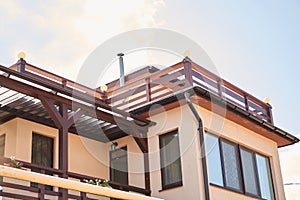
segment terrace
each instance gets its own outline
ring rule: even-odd
[[[85,179],[97,179],[104,180],[100,177],[93,177],[86,174],[80,174],[69,170],[68,162],[69,152],[68,132],[100,142],[105,143],[127,136],[133,137],[140,149],[141,153],[148,151],[146,136],[148,128],[155,123],[138,116],[112,107],[103,102],[101,93],[95,92],[94,90],[41,69],[29,64],[22,57],[17,63],[9,68],[0,65],[0,120],[2,124],[16,118],[20,118],[58,129],[58,168],[50,167],[45,167],[22,161],[26,169],[44,174],[48,174],[62,178],[82,181]],[[30,182],[18,181],[5,181],[10,179],[4,178],[0,185],[4,188],[0,193],[3,197],[8,197],[20,199],[43,199],[49,196],[53,199],[94,199],[88,197],[86,193],[80,192],[76,195],[62,187],[56,190],[45,190],[45,184],[39,184],[37,188],[30,185]],[[115,189],[133,192],[149,196],[151,194],[148,169],[149,164],[148,157],[144,155],[145,188],[121,184],[109,180],[109,184]],[[7,162],[7,158],[3,158],[2,163]]]
[[[127,111],[132,111],[152,102],[155,102],[194,87],[199,87],[207,91],[211,94],[217,96],[221,99],[230,103],[242,109],[252,115],[269,123],[273,124],[272,109],[270,105],[260,100],[209,71],[197,64],[188,58],[185,58],[183,61],[159,71],[156,67],[147,67],[125,77],[125,86],[121,87],[119,85],[119,81],[117,80],[107,84],[108,89],[105,93],[106,103],[119,109]]]
[[[145,117],[149,117],[149,109],[153,113],[160,112],[160,108],[156,110],[151,106],[156,104],[163,106],[166,111],[185,104],[184,93],[189,92],[194,103],[232,121],[248,128],[260,134],[277,142],[279,148],[280,147],[295,143],[299,141],[296,137],[275,126],[272,115],[272,109],[271,105],[257,98],[236,86],[223,79],[194,62],[190,58],[186,57],[182,61],[164,69],[160,70],[153,66],[146,67],[126,76],[124,86],[120,87],[120,81],[116,80],[107,84],[107,90],[103,92],[103,101],[109,105],[119,109]],[[96,90],[101,92],[101,86]]]

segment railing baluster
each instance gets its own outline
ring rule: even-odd
[[[268,118],[268,122],[271,122],[269,123],[274,124],[272,112],[272,107],[269,103],[268,105],[267,112]]]
[[[45,185],[43,184],[38,184],[39,193],[38,194],[38,199],[40,200],[44,200],[45,199],[44,195],[45,197]],[[45,174],[45,170],[41,169],[40,172],[41,174]]]
[[[151,91],[150,78],[149,77],[145,79],[146,85],[146,96],[147,102],[151,102]]]
[[[246,111],[249,111],[248,96],[246,95],[244,96],[245,102],[245,107]]]
[[[87,196],[85,192],[80,192],[80,194],[81,200],[87,200]]]
[[[184,65],[184,71],[186,82],[186,87],[192,86],[193,84],[192,70],[191,61],[187,56],[183,61]]]

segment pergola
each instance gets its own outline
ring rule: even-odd
[[[148,120],[133,114],[112,107],[105,103],[105,92],[93,89],[87,87],[51,73],[27,63],[22,57],[18,62],[9,68],[0,65],[0,122],[3,123],[17,117],[25,119],[59,129],[59,168],[62,172],[60,176],[63,178],[68,178],[68,132],[103,142],[109,142],[129,135],[133,136],[144,155],[145,177],[145,188],[150,191],[149,159],[147,154],[148,150],[147,135],[148,127],[153,125],[154,123]],[[67,199],[67,190],[61,189],[62,199]]]

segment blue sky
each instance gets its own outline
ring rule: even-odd
[[[141,28],[147,28],[152,27],[169,29],[187,36],[199,44],[211,58],[216,66],[219,74],[225,79],[260,99],[270,97],[275,122],[277,126],[295,135],[300,136],[300,129],[298,115],[300,108],[298,104],[300,97],[298,90],[300,83],[299,75],[300,57],[300,0],[281,1],[277,0],[245,0],[241,1],[231,0],[218,0],[202,1],[188,0],[184,1],[176,0],[148,0],[142,1],[126,0],[97,1],[93,0],[81,1],[75,0],[57,1],[12,1],[0,1],[0,34],[1,38],[0,55],[0,64],[8,66],[17,61],[17,53],[22,50],[26,52],[27,56],[26,61],[58,74],[74,79],[81,65],[89,54],[100,44],[113,36],[123,32]],[[300,161],[289,164],[291,160],[300,160],[298,144],[281,150],[282,166],[284,178],[284,182],[300,182],[300,173],[295,171]],[[288,186],[287,191],[288,195],[294,194],[300,186]]]

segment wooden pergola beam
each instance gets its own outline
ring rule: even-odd
[[[95,113],[98,119],[114,124],[121,123],[122,125],[129,126],[135,126],[133,127],[139,129],[139,128],[138,124],[137,126],[134,121],[128,121],[123,118],[116,116],[110,114],[94,108],[81,104],[82,103],[73,102],[70,100],[65,98],[37,88],[18,81],[2,76],[0,76],[0,85],[4,87],[32,97],[39,99],[42,97],[50,99],[53,101],[63,103],[70,107],[79,108],[80,108],[88,114],[92,115],[90,116],[95,116]]]
[[[5,67],[0,65],[0,71],[2,71],[10,75],[14,75],[15,76],[39,85],[48,88],[53,91],[62,93],[63,94],[72,97],[74,97],[85,102],[90,103],[110,111],[112,111],[119,114],[124,116],[131,117],[136,120],[140,122],[147,123],[151,123],[151,121],[133,114],[114,108],[113,108],[99,99],[94,97],[90,95],[88,95],[82,92],[73,90],[70,88],[49,80],[27,71],[25,71],[22,73],[19,72]],[[33,67],[35,67],[31,65],[26,63],[26,65],[28,65]],[[25,62],[24,59],[23,62]]]

